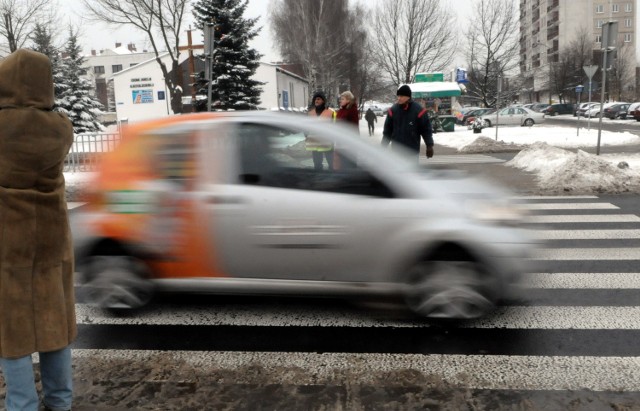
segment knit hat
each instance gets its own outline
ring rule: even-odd
[[[314,102],[317,97],[323,98],[322,99],[326,104],[326,97],[324,93],[320,91],[316,91],[313,95],[312,99],[312,103]]]
[[[403,96],[410,97],[412,96],[412,92],[409,86],[407,85],[402,85],[397,91],[397,96]]]

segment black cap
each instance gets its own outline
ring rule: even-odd
[[[326,97],[324,93],[320,91],[318,91],[314,93],[312,99],[312,103],[318,97],[322,98],[323,101],[326,102]]]
[[[412,96],[412,92],[410,87],[407,85],[402,85],[397,91],[397,96],[403,96],[410,97]]]

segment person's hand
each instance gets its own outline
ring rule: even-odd
[[[429,158],[433,157],[434,153],[434,151],[433,146],[427,146],[426,150],[426,154],[427,158]]]

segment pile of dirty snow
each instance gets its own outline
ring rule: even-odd
[[[579,150],[574,152],[551,146],[545,143],[537,142],[524,149],[510,161],[505,164],[531,172],[536,173],[539,185],[552,192],[591,193],[610,193],[637,192],[640,188],[640,168],[628,166],[624,169],[601,157]]]
[[[462,153],[491,153],[514,152],[519,151],[526,147],[526,145],[511,143],[507,143],[502,140],[498,141],[497,140],[487,137],[482,136],[477,138],[469,144],[462,146],[458,151]]]

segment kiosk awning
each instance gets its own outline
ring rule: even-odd
[[[454,82],[421,82],[409,84],[412,91],[412,98],[448,97],[461,95],[461,89],[458,83]]]

